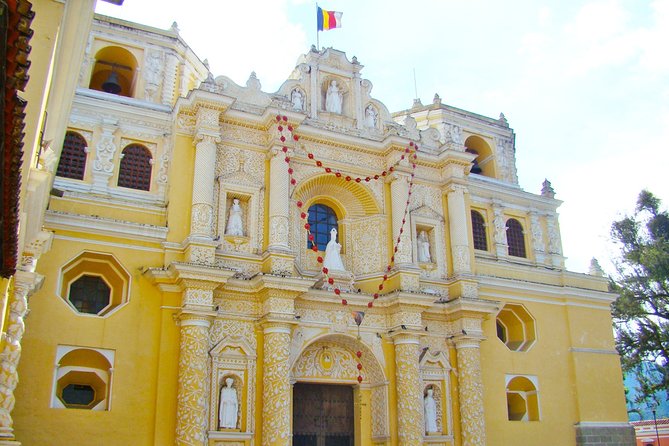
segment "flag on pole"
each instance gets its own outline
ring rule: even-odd
[[[336,28],[340,28],[342,25],[341,21],[343,12],[330,11],[324,10],[317,6],[317,30],[320,31],[328,30]]]

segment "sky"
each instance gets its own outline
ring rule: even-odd
[[[443,103],[497,119],[502,111],[516,134],[516,157],[520,186],[528,192],[539,193],[544,179],[550,180],[562,205],[558,210],[564,251],[569,271],[588,272],[591,257],[597,258],[607,274],[615,272],[611,261],[620,252],[610,237],[611,222],[633,212],[639,191],[646,188],[662,199],[664,209],[669,203],[669,131],[669,0],[513,0],[502,2],[495,0],[321,0],[321,8],[343,12],[342,28],[320,33],[320,46],[340,49],[364,65],[362,76],[373,83],[372,95],[393,111],[409,108],[417,95],[427,105],[438,92]],[[99,1],[95,12],[167,30],[176,20],[182,37],[201,59],[208,59],[213,76],[226,75],[242,86],[255,70],[265,92],[275,92],[294,68],[298,57],[316,43],[315,2],[304,0],[184,1],[170,0],[125,0],[121,7]]]

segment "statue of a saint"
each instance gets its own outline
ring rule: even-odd
[[[235,198],[231,207],[229,211],[229,217],[228,222],[225,233],[226,235],[239,236],[244,236],[244,229],[242,215],[242,210],[238,199]]]
[[[324,260],[322,265],[330,270],[335,270],[346,271],[342,261],[340,254],[341,249],[341,245],[337,241],[337,228],[332,228],[330,232],[331,234],[331,238],[326,247]]]
[[[372,105],[368,105],[365,110],[365,127],[370,128],[376,128],[378,115],[376,110]]]
[[[334,113],[341,114],[342,110],[342,100],[343,102],[342,94],[337,85],[337,80],[332,80],[326,94],[325,110],[329,112]]]
[[[231,378],[226,378],[225,385],[221,389],[220,395],[219,418],[219,426],[222,428],[231,428],[233,429],[237,427],[238,405],[237,393],[235,388],[233,386],[234,380]]]
[[[427,390],[427,394],[424,398],[424,407],[425,429],[426,433],[438,432],[437,423],[437,412],[436,403],[433,396],[433,390],[434,389],[430,388]]]
[[[419,262],[424,262],[431,263],[430,247],[430,243],[427,234],[425,230],[421,230],[417,238],[417,256]]]
[[[299,111],[303,111],[304,105],[303,95],[301,91],[297,88],[292,91],[291,96],[291,101],[293,110]]]

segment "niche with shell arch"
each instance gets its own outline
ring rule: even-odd
[[[297,249],[297,262],[303,270],[319,271],[320,267],[316,260],[316,254],[307,248],[307,239],[300,213],[307,210],[315,204],[324,204],[333,210],[337,216],[338,230],[338,241],[342,246],[342,259],[347,269],[355,274],[370,273],[383,270],[387,247],[385,241],[385,226],[381,211],[381,207],[367,186],[330,175],[318,175],[299,182],[293,194],[293,203],[301,200],[304,204],[301,210],[291,205],[292,232],[292,243]],[[326,246],[319,246],[319,255],[323,255]]]
[[[479,174],[485,176],[493,178],[497,178],[497,172],[496,168],[495,157],[490,145],[482,138],[473,134],[467,138],[464,143],[467,152],[477,155],[476,157],[472,162],[472,173],[478,173],[474,171],[480,169]]]
[[[94,90],[103,91],[110,93],[133,98],[137,80],[137,71],[138,63],[136,57],[128,50],[119,46],[111,45],[101,48],[95,55],[95,60],[90,77],[89,88]],[[112,88],[112,84],[118,86]]]

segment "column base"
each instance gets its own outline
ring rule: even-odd
[[[0,446],[21,446],[21,443],[15,440],[6,440],[0,439]]]
[[[294,272],[294,254],[272,250],[264,253],[263,258],[262,270],[264,273],[268,273],[276,275],[293,276]]]

